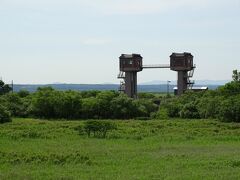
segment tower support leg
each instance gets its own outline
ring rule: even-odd
[[[126,72],[125,75],[125,92],[129,97],[133,98],[137,98],[137,72]]]
[[[178,71],[178,80],[177,84],[178,88],[177,93],[179,95],[183,94],[187,89],[188,82],[187,81],[188,78],[186,77],[188,76],[187,71]]]

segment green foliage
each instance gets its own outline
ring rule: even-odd
[[[112,114],[112,117],[118,119],[129,119],[134,117],[138,117],[138,112],[137,103],[134,103],[134,100],[131,98],[130,98],[123,94],[120,95],[112,100],[110,106]]]
[[[30,95],[30,92],[26,90],[21,90],[17,93],[19,97],[24,98]]]
[[[163,108],[166,109],[168,116],[172,118],[176,117],[180,117],[180,111],[182,107],[182,105],[178,102],[176,98],[174,98],[170,100],[161,105],[160,106],[160,112]]]
[[[103,91],[98,94],[96,98],[98,99],[96,100],[98,103],[99,108],[98,112],[99,112],[98,116],[102,119],[106,119],[111,117],[112,114],[110,106],[111,106],[111,101],[115,98],[119,96],[119,93],[118,93],[114,91]]]
[[[192,102],[185,104],[181,110],[180,113],[180,117],[183,118],[190,118],[194,119],[192,118],[196,119],[200,118],[200,117],[197,107],[196,103]]]
[[[67,91],[65,92],[61,91],[57,91],[49,87],[45,88],[41,88],[35,93],[33,95],[31,103],[31,112],[34,116],[44,118],[64,118],[69,119],[80,118],[81,116],[81,109],[82,105],[81,94],[77,92],[71,91]]]
[[[0,104],[0,125],[2,123],[11,122],[10,112],[7,111],[5,107]]]
[[[165,108],[160,108],[159,111],[156,112],[151,114],[151,117],[154,119],[169,119],[169,115],[167,114],[169,114],[167,109]]]
[[[84,123],[84,127],[86,134],[87,132],[88,137],[90,137],[92,133],[94,137],[96,137],[105,138],[107,134],[107,132],[111,131],[112,130],[116,129],[116,125],[112,122],[108,121],[104,121],[100,120],[102,121],[87,121]]]
[[[1,79],[0,81],[0,95],[3,95],[9,93],[12,89],[9,85],[5,84]]]
[[[151,113],[156,112],[158,109],[158,105],[155,104],[152,99],[140,99],[138,100],[134,100],[136,101],[139,113],[139,115],[147,117],[149,117]]]
[[[90,165],[91,163],[91,161],[89,157],[85,155],[82,155],[81,152],[77,152],[77,151],[72,153],[58,154],[53,153],[49,154],[45,153],[39,154],[26,154],[11,152],[1,152],[0,150],[0,156],[5,158],[0,159],[2,163],[5,163],[14,165],[29,164],[39,164],[58,165],[62,165],[71,163],[76,164],[83,164]]]
[[[150,93],[149,93],[142,92],[138,93],[138,98],[141,99],[154,99],[156,96],[154,94]]]
[[[240,122],[240,95],[238,95],[236,96],[230,97],[226,99],[225,99],[221,102],[219,114],[219,118],[223,120],[228,121]]]
[[[58,118],[71,119],[145,119],[154,118],[158,119],[177,118],[217,118],[221,120],[239,122],[238,112],[239,102],[238,102],[240,91],[240,83],[236,80],[225,85],[214,91],[200,92],[187,92],[179,97],[158,97],[154,94],[142,93],[139,94],[140,99],[133,99],[114,91],[86,91],[82,92],[72,91],[57,91],[50,87],[39,88],[36,92],[30,94],[28,91],[21,91],[17,93],[10,93],[0,96],[0,104],[13,116],[18,117],[32,117],[58,119]],[[160,103],[160,109],[158,105],[156,105]]]
[[[39,88],[37,92],[34,95],[31,104],[31,112],[34,116],[44,118],[55,118],[57,117],[55,109],[56,109],[55,107],[57,99],[60,97],[60,92],[55,91],[53,88],[49,87],[45,87],[43,88]]]
[[[114,91],[101,91],[103,92],[95,91],[84,92],[70,91],[57,91],[49,87],[43,87],[45,88],[40,88],[34,93],[25,96],[23,92],[19,94],[14,94],[11,102],[17,106],[10,105],[8,106],[11,111],[16,116],[24,117],[19,110],[24,110],[23,112],[28,113],[28,116],[32,116],[42,118],[50,118],[57,119],[55,118],[76,119],[119,119],[121,118],[126,119],[138,117],[150,117],[150,113],[157,111],[158,106],[154,104],[152,100],[148,99],[134,100],[124,95]],[[4,99],[9,103],[9,99]],[[24,105],[28,105],[27,107]]]
[[[189,91],[179,97],[175,97],[167,99],[161,103],[159,112],[163,110],[166,110],[169,117],[192,118],[196,119],[203,118],[216,118],[225,121],[230,121],[239,122],[240,111],[239,109],[240,105],[239,103],[240,95],[239,97],[240,92],[239,73],[235,70],[233,73],[233,81],[224,85],[216,90],[212,91],[210,90],[206,92],[193,92]]]
[[[76,129],[82,129],[86,121],[69,121],[55,120],[54,122],[46,120],[28,119],[13,118],[13,123],[0,124],[0,179],[240,179],[240,123],[226,123],[214,120],[175,119],[167,120],[152,120],[148,121],[128,120],[108,121],[114,123],[118,129],[107,132],[106,138],[87,138],[85,133],[80,135]]]
[[[89,97],[91,98],[86,98],[82,100],[82,108],[81,113],[82,111],[82,116],[84,119],[95,118],[93,119],[98,119],[99,117],[99,111],[100,111],[98,99],[94,97]]]
[[[224,98],[220,96],[213,96],[215,97],[209,96],[203,96],[199,101],[197,105],[198,112],[201,118],[218,118],[218,115],[220,111],[221,103],[222,102]]]
[[[55,99],[54,110],[56,114],[56,117],[60,118],[71,119],[76,119],[81,117],[82,113],[81,111],[82,107],[82,98],[80,93],[73,91],[67,91],[65,92],[57,92],[58,94],[57,98],[56,96]]]
[[[229,83],[228,83],[225,85],[219,88],[218,91],[219,95],[226,96],[226,97],[235,95],[240,94],[240,82],[237,82],[233,81]]]
[[[96,97],[100,92],[100,91],[93,90],[91,91],[85,91],[81,92],[81,96],[84,98]]]
[[[1,97],[3,98],[5,102],[4,105],[7,109],[9,112],[10,110],[11,115],[15,117],[27,117],[28,113],[29,115],[28,109],[30,105],[30,99],[28,97],[22,98],[16,93],[10,93],[3,96]]]
[[[240,82],[240,72],[237,71],[239,70],[233,70],[233,73],[232,78],[234,82]]]

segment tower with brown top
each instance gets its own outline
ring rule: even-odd
[[[178,75],[177,87],[177,95],[180,95],[184,93],[187,89],[191,88],[194,83],[195,82],[190,81],[189,78],[192,77],[195,66],[193,64],[193,56],[189,53],[183,52],[185,53],[172,53],[172,55],[170,57],[170,69],[174,71],[177,71]]]
[[[120,90],[125,92],[129,97],[133,98],[137,98],[137,72],[143,71],[142,70],[142,56],[139,54],[123,54],[119,57],[120,71],[118,78],[123,78],[124,80],[124,81],[121,85]]]

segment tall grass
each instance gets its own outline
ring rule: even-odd
[[[127,121],[111,121],[118,127],[107,134],[106,138],[88,137],[83,127],[85,121],[47,121],[32,119],[13,119],[13,123],[0,124],[0,179],[111,179],[240,179],[240,125],[236,123],[224,123],[212,120],[172,120],[136,121],[137,120]]]

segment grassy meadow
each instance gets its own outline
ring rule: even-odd
[[[27,179],[125,179],[215,179],[240,179],[240,124],[234,123],[224,123],[213,120],[163,120],[141,121],[133,120],[127,121],[120,120],[115,122],[118,128],[112,131],[107,134],[107,138],[88,137],[84,132],[83,127],[84,121],[52,121],[32,119],[23,119],[15,118],[12,123],[0,124],[0,179]]]

